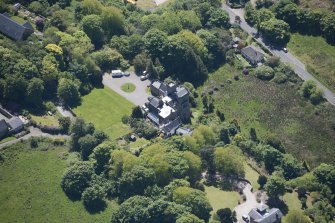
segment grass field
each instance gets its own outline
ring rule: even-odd
[[[113,139],[117,138],[131,131],[127,125],[124,125],[121,121],[122,116],[130,114],[133,106],[133,104],[115,92],[107,88],[103,89],[94,89],[90,94],[83,97],[81,105],[73,109],[74,113],[78,116],[84,118],[88,122],[92,122],[95,126],[97,128],[103,131],[107,134]]]
[[[55,115],[51,115],[53,116],[47,115],[40,116],[36,115],[31,115],[32,120],[36,121],[37,124],[52,126],[59,126],[58,119],[61,116],[57,114]]]
[[[227,64],[211,75],[208,81],[199,89],[199,93],[208,91],[218,87],[218,91],[213,94],[215,109],[222,110],[227,121],[236,119],[240,125],[243,134],[248,136],[250,127],[255,127],[259,139],[263,139],[269,136],[273,136],[279,139],[285,146],[288,152],[293,154],[300,159],[306,160],[312,167],[322,162],[335,163],[335,158],[333,155],[333,150],[335,143],[335,131],[331,128],[330,121],[331,117],[335,117],[335,108],[328,104],[315,106],[298,95],[296,87],[290,83],[280,85],[270,82],[263,82],[251,75],[242,75],[240,71],[236,70]],[[236,82],[233,78],[235,74],[239,74],[240,80]],[[227,83],[228,78],[232,84]]]
[[[61,178],[68,164],[67,157],[67,148],[63,147],[54,147],[49,143],[45,143],[36,149],[30,149],[28,143],[24,144],[19,143],[7,148],[2,151],[5,157],[4,161],[0,163],[0,218],[2,223],[20,223],[24,222],[45,223],[56,223],[61,222],[74,223],[81,222],[85,223],[100,222],[108,222],[110,218],[112,208],[117,204],[110,202],[107,208],[104,212],[93,215],[89,214],[85,209],[83,204],[79,201],[73,202],[66,197],[60,186]]]
[[[14,136],[10,136],[5,138],[4,138],[0,140],[0,144],[3,143],[16,139]]]
[[[130,83],[126,83],[121,86],[121,90],[125,92],[130,93],[134,91],[135,91],[136,87],[134,84]]]
[[[239,200],[240,202],[240,195],[236,192],[224,191],[220,189],[213,186],[205,186],[205,190],[206,196],[208,199],[213,208],[213,212],[211,213],[216,213],[217,210],[223,208],[228,208],[233,209],[236,205],[237,207]]]
[[[295,33],[291,35],[291,38],[288,47],[291,52],[297,56],[306,64],[306,68],[320,81],[330,88],[331,90],[335,92],[335,46],[329,45],[323,37],[308,36]]]

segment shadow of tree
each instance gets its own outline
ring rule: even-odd
[[[288,207],[283,200],[282,200],[278,198],[269,198],[268,202],[266,203],[268,204],[270,208],[277,208],[281,210],[284,215],[286,215],[288,212]]]

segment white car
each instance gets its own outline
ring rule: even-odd
[[[283,50],[286,54],[288,51],[288,49],[287,48],[283,48]]]
[[[148,75],[142,75],[141,77],[140,75],[140,80],[143,81],[148,79]]]
[[[111,72],[113,78],[119,78],[123,76],[123,72],[120,70],[112,70],[112,74]]]

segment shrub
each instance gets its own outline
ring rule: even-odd
[[[106,200],[105,202],[106,193],[103,187],[102,187],[98,185],[94,185],[90,187],[89,187],[83,192],[82,197],[83,202],[86,209],[92,212],[100,211],[104,209],[106,206]]]
[[[256,77],[262,80],[271,80],[274,76],[274,70],[270,67],[266,66],[262,65],[264,66],[261,66],[257,68],[256,67],[255,73]]]

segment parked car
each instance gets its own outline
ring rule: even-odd
[[[140,80],[143,81],[148,79],[148,75],[142,75],[141,77],[140,75]]]
[[[283,48],[283,50],[286,54],[288,51],[288,49],[287,48]]]
[[[142,106],[142,110],[146,113],[150,112],[149,111],[149,110],[145,104],[143,105]]]
[[[126,73],[125,71],[123,75],[127,77],[131,76],[130,75],[130,72],[126,71]]]
[[[248,223],[249,221],[249,216],[247,215],[243,215],[242,218],[244,221]]]
[[[120,70],[112,70],[112,77],[115,78],[119,78],[123,76],[123,72]]]

